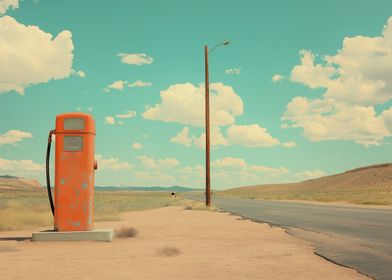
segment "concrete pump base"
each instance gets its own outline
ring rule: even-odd
[[[99,229],[101,230],[83,231],[47,231],[37,232],[32,234],[32,241],[98,241],[111,242],[114,236],[114,233],[112,229]]]

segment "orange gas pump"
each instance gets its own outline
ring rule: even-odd
[[[78,112],[61,114],[56,116],[56,129],[49,132],[48,143],[46,158],[46,174],[48,194],[52,212],[54,216],[54,229],[57,231],[90,231],[93,229],[94,213],[94,172],[97,168],[97,164],[94,158],[94,153],[95,123],[93,117],[88,114]],[[49,166],[52,137],[54,133],[56,137],[55,146],[55,173],[54,204],[52,197],[50,182]]]

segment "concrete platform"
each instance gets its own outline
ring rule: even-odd
[[[34,233],[32,235],[32,241],[98,241],[111,242],[114,236],[114,233],[112,229],[101,229],[103,230],[81,231],[64,231],[60,232],[56,231],[45,231]]]

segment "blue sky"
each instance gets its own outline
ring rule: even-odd
[[[204,66],[204,45],[211,47],[225,40],[230,40],[230,45],[219,47],[210,54],[210,70],[212,118],[212,189],[221,189],[243,185],[297,181],[340,172],[360,166],[390,161],[392,124],[392,3],[388,1],[325,1],[317,4],[312,1],[36,1],[0,0],[0,173],[35,178],[44,184],[44,164],[47,134],[54,127],[55,115],[66,112],[81,111],[93,114],[97,125],[96,151],[99,167],[95,177],[97,185],[155,186],[183,185],[202,188],[204,184],[203,116]]]

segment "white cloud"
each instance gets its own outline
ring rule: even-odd
[[[115,117],[118,118],[132,118],[136,116],[136,112],[134,111],[129,110],[122,114],[116,114]]]
[[[105,123],[107,124],[114,125],[115,124],[115,120],[114,117],[110,116],[106,116],[108,117],[105,117]]]
[[[106,124],[115,125],[116,123],[120,125],[123,125],[124,123],[123,119],[127,119],[132,118],[136,116],[136,112],[134,111],[128,110],[121,114],[117,114],[114,116],[106,116],[105,118],[105,122]],[[117,120],[120,119],[122,120]]]
[[[296,176],[300,178],[301,180],[305,180],[310,179],[322,177],[327,175],[324,171],[320,170],[304,170],[306,171],[296,173]]]
[[[31,133],[17,130],[10,130],[3,134],[0,134],[0,146],[7,144],[13,144],[17,143],[21,141],[25,138],[32,138],[33,136]]]
[[[117,158],[103,158],[103,156],[101,155],[96,155],[95,158],[97,160],[99,169],[105,169],[117,171],[124,170],[130,170],[134,168],[134,165],[127,162],[123,162],[121,161]]]
[[[249,170],[256,172],[263,173],[267,174],[271,176],[275,176],[289,173],[289,171],[287,168],[283,167],[275,168],[263,166],[257,165],[251,165],[250,167],[249,165]]]
[[[140,143],[135,142],[135,143],[132,144],[132,148],[136,150],[139,150],[143,148],[143,145]]]
[[[36,26],[26,26],[18,22],[13,18],[9,16],[4,16],[0,18],[0,75],[1,79],[0,84],[0,93],[3,93],[14,90],[23,96],[25,88],[31,85],[41,83],[45,83],[53,79],[61,79],[69,77],[72,72],[73,50],[72,33],[67,30],[60,32],[55,38],[49,33],[44,32]]]
[[[79,78],[84,78],[86,77],[86,73],[84,71],[80,70],[76,71],[77,70],[71,70],[71,74],[74,76],[81,77]]]
[[[377,114],[374,106],[384,104],[392,99],[392,40],[392,17],[390,17],[381,35],[376,37],[361,36],[349,37],[344,38],[342,49],[335,55],[320,57],[318,65],[315,61],[317,57],[309,51],[301,50],[301,63],[291,70],[291,81],[302,83],[310,88],[326,88],[322,98],[312,99],[301,97],[295,97],[288,105],[282,119],[288,121],[284,127],[302,127],[304,136],[312,141],[333,140],[349,140],[366,146],[382,144],[383,139],[392,134],[388,124],[387,113]]]
[[[223,134],[220,127],[216,126],[211,127],[210,144],[212,146],[223,146],[236,145],[248,147],[269,147],[277,145],[280,145],[286,148],[292,148],[296,146],[296,143],[292,141],[280,144],[279,140],[272,137],[265,128],[260,127],[259,125],[254,124],[252,125],[245,125],[241,126],[233,125],[227,129],[227,139]],[[192,139],[194,146],[205,150],[205,132],[201,133],[198,137],[188,135],[190,131],[188,127],[184,127],[177,135],[173,137],[170,141],[176,143],[189,147],[192,147]]]
[[[146,64],[150,64],[152,63],[154,59],[151,57],[147,56],[147,55],[142,53],[140,54],[133,54],[121,53],[117,55],[120,57],[121,57],[121,62],[127,64],[139,65]]]
[[[249,164],[243,159],[240,158],[226,157],[212,162],[212,178],[214,181],[214,185],[219,188],[226,187],[235,187],[247,185],[276,182],[282,182],[282,176],[288,175],[289,171],[286,167],[272,167],[260,165],[253,165]]]
[[[0,170],[2,173],[7,172],[8,175],[16,175],[24,177],[26,172],[27,173],[36,173],[44,171],[44,164],[41,164],[35,163],[31,160],[11,160],[5,159],[0,157]]]
[[[295,82],[305,83],[304,84],[311,88],[323,87],[327,87],[330,85],[332,77],[337,74],[337,70],[332,66],[328,65],[324,66],[320,64],[314,64],[314,60],[315,58],[313,54],[309,51],[305,50],[300,51],[301,60],[301,64],[294,67],[291,72],[291,80]]]
[[[171,142],[183,145],[187,147],[193,146],[192,145],[192,140],[189,136],[189,127],[184,127],[178,134],[170,139],[170,143]]]
[[[129,83],[128,81],[128,87],[148,87],[152,86],[152,83],[150,82],[144,82],[140,80],[138,80],[132,83]]]
[[[276,74],[272,77],[272,81],[275,83],[280,81],[284,79],[285,79],[285,77],[281,75],[277,74]]]
[[[141,162],[143,166],[147,168],[160,169],[167,169],[172,168],[180,164],[180,163],[177,159],[173,158],[156,159],[152,157],[144,156],[140,156],[136,158]]]
[[[119,80],[115,81],[111,84],[107,86],[104,90],[105,92],[109,92],[111,90],[123,90],[126,86],[131,87],[149,87],[153,84],[150,82],[145,82],[138,80],[132,83],[122,80]]]
[[[125,86],[128,82],[126,81],[120,80],[116,80],[118,81],[115,81],[106,88],[105,91],[109,91],[110,89],[117,90],[123,90]]]
[[[229,75],[232,74],[234,74],[239,75],[241,71],[241,68],[231,68],[233,69],[229,69],[225,70],[225,73]]]
[[[212,126],[210,132],[210,145],[213,146],[225,146],[229,145],[227,140],[222,133],[220,127],[214,126]],[[194,137],[194,145],[199,148],[204,149],[205,149],[206,142],[205,140],[206,136],[204,132],[198,137]]]
[[[382,112],[382,117],[384,121],[384,123],[386,127],[390,132],[392,135],[392,107],[389,108],[389,109]]]
[[[8,9],[15,9],[19,8],[19,1],[17,0],[0,0],[0,16],[4,14],[5,14]]]
[[[269,134],[265,128],[261,127],[257,124],[253,124],[251,125],[233,125],[227,129],[227,138],[229,143],[232,144],[249,147],[271,147],[280,144],[279,140],[274,138]]]
[[[383,138],[390,135],[390,133],[385,126],[382,117],[377,116],[373,107],[369,107],[350,105],[343,103],[338,103],[331,99],[323,99],[309,100],[304,97],[296,97],[287,105],[287,109],[281,120],[289,121],[289,126],[294,128],[299,127],[303,128],[303,135],[311,141],[334,140],[350,140],[366,146],[373,145],[378,145]]]
[[[292,148],[297,146],[297,144],[293,141],[289,141],[291,142],[286,142],[282,144],[283,147],[288,148]]]
[[[204,126],[204,85],[197,87],[189,83],[173,85],[160,93],[161,99],[160,103],[148,108],[143,114],[143,118],[151,120],[159,120],[167,122],[173,122],[200,127]],[[212,83],[210,86],[210,100],[211,122],[212,126],[221,126],[233,124],[236,116],[243,114],[243,103],[240,97],[236,94],[232,88],[221,83]]]
[[[213,167],[224,168],[242,168],[247,166],[247,163],[242,159],[240,158],[226,157],[220,160],[219,159],[213,162],[212,165]]]

